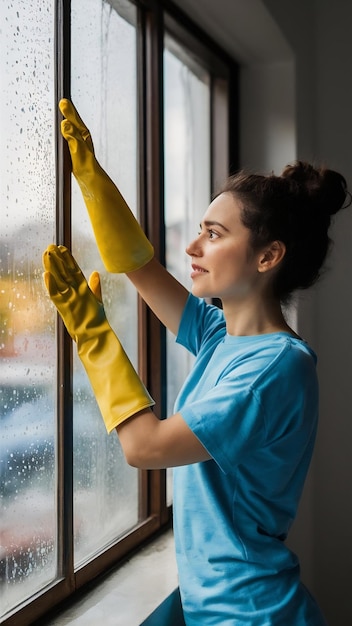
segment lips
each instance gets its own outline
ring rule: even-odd
[[[196,276],[202,275],[203,274],[208,273],[208,271],[198,265],[192,264],[192,267],[191,278],[193,278]]]

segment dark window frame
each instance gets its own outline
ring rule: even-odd
[[[137,38],[138,92],[139,128],[139,219],[154,246],[156,254],[161,262],[165,262],[165,245],[163,191],[163,61],[164,33],[168,32],[197,57],[211,73],[212,86],[211,121],[211,155],[213,189],[217,178],[217,156],[224,149],[217,139],[218,94],[225,89],[228,102],[228,137],[227,156],[229,172],[233,172],[238,166],[238,66],[222,49],[175,5],[168,0],[131,0],[138,8]],[[8,614],[1,623],[5,626],[25,626],[44,616],[48,616],[53,608],[73,597],[77,591],[116,564],[171,523],[171,509],[166,500],[166,471],[140,471],[140,523],[92,561],[75,571],[73,555],[73,443],[72,420],[72,344],[60,321],[58,327],[58,470],[58,575],[56,581]],[[165,329],[139,299],[138,307],[139,329],[139,372],[159,407],[160,418],[165,417],[166,397],[166,342]],[[58,111],[56,124],[57,236],[59,242],[71,247],[70,205],[71,191],[70,161],[67,147],[59,132],[60,115]],[[56,0],[56,100],[70,95],[70,0]]]

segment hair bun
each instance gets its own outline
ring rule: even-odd
[[[347,190],[347,184],[345,178],[337,172],[323,167],[317,168],[306,162],[298,161],[296,163],[286,166],[282,173],[282,178],[288,179],[294,182],[298,192],[307,196],[313,208],[321,210],[326,214],[330,216],[337,213],[338,211],[351,203],[351,197]],[[346,204],[346,197],[348,197],[348,203]]]

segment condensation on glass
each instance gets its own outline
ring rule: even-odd
[[[56,370],[55,315],[43,286],[41,257],[43,248],[54,240],[54,92],[54,17],[52,0],[12,1],[0,3],[0,138],[0,196],[1,218],[0,243],[0,418],[0,574],[1,616],[56,578],[56,478],[55,445],[56,436],[55,393]]]
[[[127,1],[115,0],[110,3],[99,0],[89,0],[84,3],[84,11],[80,0],[72,0],[72,99],[91,132],[98,160],[117,184],[132,210],[137,212],[137,164],[136,17],[136,8]],[[75,356],[74,365],[74,487],[75,568],[79,566],[135,525],[139,520],[138,471],[128,466],[124,459],[116,433],[108,436],[81,363]],[[133,364],[137,367],[137,295],[124,275],[107,274],[100,259],[92,230],[78,186],[73,179],[73,252],[87,277],[95,269],[100,270],[106,312],[112,326],[117,333]]]
[[[166,260],[167,268],[181,283],[190,289],[190,260],[185,251],[187,244],[194,239],[198,231],[201,219],[210,201],[211,189],[210,154],[210,77],[208,72],[180,45],[171,36],[166,36],[164,48],[164,98],[165,116],[164,129],[165,161],[165,215],[166,237]],[[193,359],[191,355],[176,343],[173,335],[167,332],[167,409],[168,415],[172,414],[175,399],[190,369]],[[171,471],[169,471],[168,490],[168,498],[170,502],[171,485],[170,481]]]

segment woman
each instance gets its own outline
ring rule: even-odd
[[[174,528],[182,605],[187,626],[321,626],[326,623],[313,598],[300,582],[298,558],[284,545],[287,533],[294,518],[313,450],[318,418],[318,390],[315,353],[288,325],[281,309],[294,290],[310,287],[317,279],[329,247],[328,230],[331,218],[344,204],[347,195],[345,179],[337,173],[300,162],[286,168],[280,177],[239,174],[231,178],[206,210],[199,233],[186,250],[191,259],[193,285],[191,294],[166,271],[154,257],[152,248],[115,186],[97,163],[89,133],[69,100],[59,103],[65,116],[61,129],[70,147],[73,171],[82,190],[105,266],[109,271],[126,272],[148,305],[184,346],[196,356],[195,364],[176,401],[175,414],[160,422],[151,411],[153,401],[139,379],[105,317],[97,273],[90,278],[90,288],[68,249],[50,245],[44,254],[45,280],[50,295],[78,347],[78,352],[88,374],[108,431],[116,429],[128,463],[140,468],[174,468]],[[204,298],[220,298],[223,310],[205,303]]]

